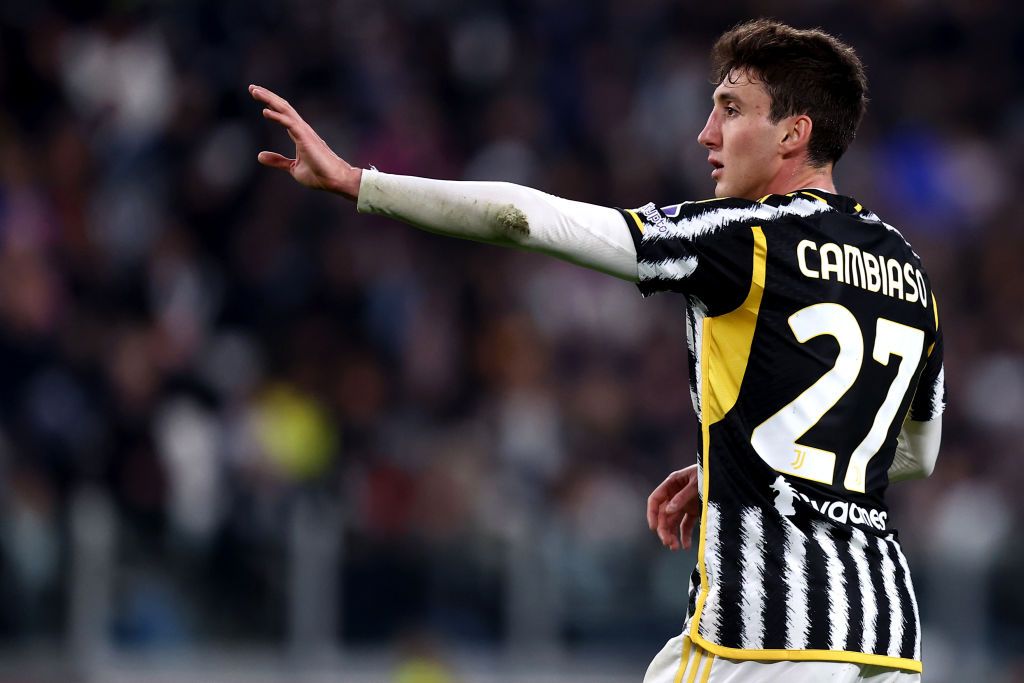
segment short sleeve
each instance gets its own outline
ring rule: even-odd
[[[712,316],[727,313],[740,305],[749,291],[753,267],[754,238],[751,227],[759,212],[760,205],[743,199],[724,198],[681,204],[659,208],[652,203],[636,209],[623,211],[636,247],[638,263],[638,286],[644,297],[659,291],[669,291],[698,297]]]
[[[946,389],[944,376],[942,329],[936,314],[936,325],[934,341],[929,350],[927,357],[910,410],[910,419],[921,422],[930,421],[942,415],[946,401]],[[932,303],[933,309],[936,305],[933,297]]]

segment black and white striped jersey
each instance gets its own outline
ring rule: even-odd
[[[945,392],[942,365],[942,339],[934,295],[919,258],[901,235],[852,199],[811,189],[754,201],[728,198],[657,208],[653,204],[623,212],[636,244],[641,292],[672,291],[686,295],[692,399],[701,426],[699,467],[703,510],[697,566],[692,575],[687,623],[691,639],[711,652],[734,659],[850,661],[920,671],[920,621],[907,563],[888,518],[884,495],[903,420],[929,421],[942,413]]]

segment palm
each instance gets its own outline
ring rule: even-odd
[[[329,189],[329,180],[332,167],[341,161],[315,133],[309,129],[315,139],[311,141],[303,140],[296,141],[295,159],[291,163],[289,170],[294,178],[302,185],[316,189]]]

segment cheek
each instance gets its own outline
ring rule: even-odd
[[[750,126],[739,120],[729,122],[731,124],[727,126],[723,126],[723,138],[734,154],[742,154],[744,151],[749,150],[751,142],[753,142],[755,137]]]
[[[735,157],[732,161],[742,163],[745,167],[760,168],[771,161],[774,149],[772,134],[762,126],[748,126],[736,130],[732,140],[733,153]]]
[[[745,166],[754,158],[758,156],[756,148],[758,141],[748,128],[736,126],[729,138],[729,157],[728,162],[730,166],[736,167]]]

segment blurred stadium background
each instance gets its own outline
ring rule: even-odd
[[[542,258],[438,238],[356,214],[347,202],[306,191],[254,162],[258,149],[292,149],[246,95],[254,81],[281,92],[351,162],[397,173],[523,182],[571,198],[625,207],[708,196],[712,189],[697,136],[709,108],[706,54],[715,35],[741,19],[764,15],[834,31],[857,47],[870,72],[872,104],[858,140],[838,168],[838,187],[902,228],[930,268],[945,325],[949,400],[941,462],[931,480],[896,486],[890,503],[916,575],[926,628],[926,681],[1024,681],[1024,267],[1024,231],[1019,209],[1024,182],[1024,4],[990,0],[680,2],[675,0],[133,1],[66,2],[4,2],[0,22],[0,681],[453,682],[639,681],[650,657],[680,628],[692,555],[663,552],[643,524],[644,497],[669,471],[694,461],[695,426],[688,397],[681,302],[667,295],[641,303],[633,286]]]

